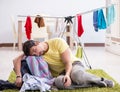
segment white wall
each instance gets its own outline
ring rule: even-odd
[[[93,9],[105,6],[105,0],[0,0],[0,43],[8,43],[13,42],[13,35],[11,29],[10,19],[10,15],[13,15],[15,18],[17,24],[17,15],[29,15],[44,14],[52,16],[67,16],[76,15],[78,13],[84,12]],[[105,30],[102,30],[98,32],[95,32],[92,23],[92,11],[91,13],[85,14],[83,16],[83,26],[85,31],[82,37],[83,42],[88,42],[99,43],[104,42]]]

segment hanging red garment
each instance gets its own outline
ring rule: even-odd
[[[78,14],[77,16],[78,24],[78,37],[81,37],[82,33],[83,35],[84,30],[82,24],[82,16]]]
[[[32,24],[30,16],[27,16],[25,26],[24,25],[25,28],[27,39],[29,39],[30,41],[31,37],[32,28]]]

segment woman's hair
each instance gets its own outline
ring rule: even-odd
[[[30,49],[31,47],[36,45],[34,40],[29,40],[25,42],[24,41],[23,47],[23,51],[26,56],[29,56],[30,54]]]

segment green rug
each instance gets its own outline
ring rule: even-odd
[[[103,70],[97,69],[93,69],[95,70],[88,70],[88,72],[90,72],[98,76],[113,80],[115,82],[115,86],[112,88],[101,88],[97,87],[87,88],[82,88],[74,90],[66,90],[52,91],[53,92],[120,92],[120,85],[111,77],[105,72]],[[15,80],[15,73],[12,71],[8,80],[11,82],[14,82]],[[19,90],[5,90],[2,92],[19,92]],[[39,91],[35,91],[33,92],[37,92]]]

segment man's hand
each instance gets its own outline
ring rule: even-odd
[[[17,87],[21,87],[22,85],[22,77],[17,77],[15,83],[15,84]]]
[[[66,87],[67,87],[71,85],[71,80],[69,75],[65,75],[63,80],[65,88]]]

